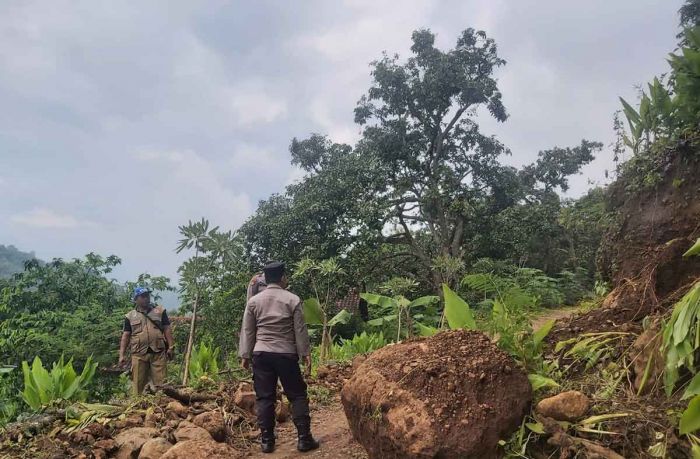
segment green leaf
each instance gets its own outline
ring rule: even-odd
[[[473,329],[477,327],[471,310],[468,304],[453,291],[449,287],[447,284],[443,284],[443,292],[445,304],[445,316],[447,319],[448,324],[451,329]]]
[[[700,255],[700,237],[691,248],[683,254],[683,258],[687,257]]]
[[[433,327],[427,326],[419,322],[415,323],[419,331],[419,334],[424,337],[429,337],[434,335],[438,333],[438,329]]]
[[[370,293],[363,293],[359,296],[364,299],[371,304],[377,305],[383,308],[395,308],[398,306],[398,302],[393,298],[382,295]]]
[[[528,378],[532,387],[533,391],[536,391],[543,388],[548,387],[559,387],[558,383],[552,379],[541,375],[535,374],[528,374]]]
[[[682,397],[683,400],[687,399],[700,394],[700,373],[697,373],[692,379],[688,385]]]
[[[528,429],[538,434],[545,434],[544,426],[540,423],[539,422],[535,423],[527,423],[525,424]]]
[[[630,413],[610,413],[608,414],[598,415],[592,416],[583,420],[578,423],[581,425],[594,425],[611,419],[615,419],[630,416]]]
[[[352,314],[345,309],[343,309],[328,321],[328,325],[332,327],[338,324],[346,324],[351,320]]]
[[[553,327],[556,321],[553,319],[546,323],[536,331],[533,334],[533,342],[536,347],[538,347],[544,339],[549,333]]]
[[[303,313],[305,322],[310,325],[323,325],[323,317],[324,315],[320,304],[316,298],[308,298],[303,303]]]
[[[688,406],[681,416],[679,428],[681,434],[684,435],[692,433],[699,429],[700,429],[700,395],[696,395],[690,402]]]
[[[408,308],[412,308],[415,307],[428,305],[437,301],[439,301],[439,297],[430,295],[428,296],[424,296],[416,299],[412,301],[408,304]]]

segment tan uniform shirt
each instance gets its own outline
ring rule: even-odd
[[[299,297],[275,284],[269,284],[265,290],[252,297],[247,303],[240,335],[239,350],[239,355],[244,358],[251,358],[253,352],[263,352],[295,354],[301,357],[309,355],[310,351],[310,345],[307,328],[303,318],[302,304]]]

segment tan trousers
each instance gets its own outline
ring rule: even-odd
[[[149,353],[138,355],[132,355],[132,367],[131,365],[133,390],[136,395],[141,395],[150,378],[154,386],[162,385],[165,381],[167,368],[167,359],[165,351],[160,353]]]

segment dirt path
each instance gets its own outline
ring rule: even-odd
[[[544,324],[553,319],[558,321],[569,317],[578,311],[578,306],[569,306],[556,309],[546,310],[541,314],[537,316],[532,318],[531,325],[534,331],[543,326]]]
[[[324,406],[312,412],[312,431],[314,435],[321,443],[321,447],[317,450],[306,453],[299,453],[296,449],[296,431],[291,420],[277,426],[277,447],[275,452],[271,454],[264,454],[260,452],[258,445],[253,445],[248,456],[252,458],[269,459],[286,459],[307,457],[320,458],[338,458],[363,459],[367,457],[363,448],[353,440],[340,402],[337,398],[328,406]]]

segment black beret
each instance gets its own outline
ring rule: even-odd
[[[274,262],[269,262],[263,269],[264,272],[276,273],[285,271],[285,265],[283,262],[277,261],[272,261]]]

